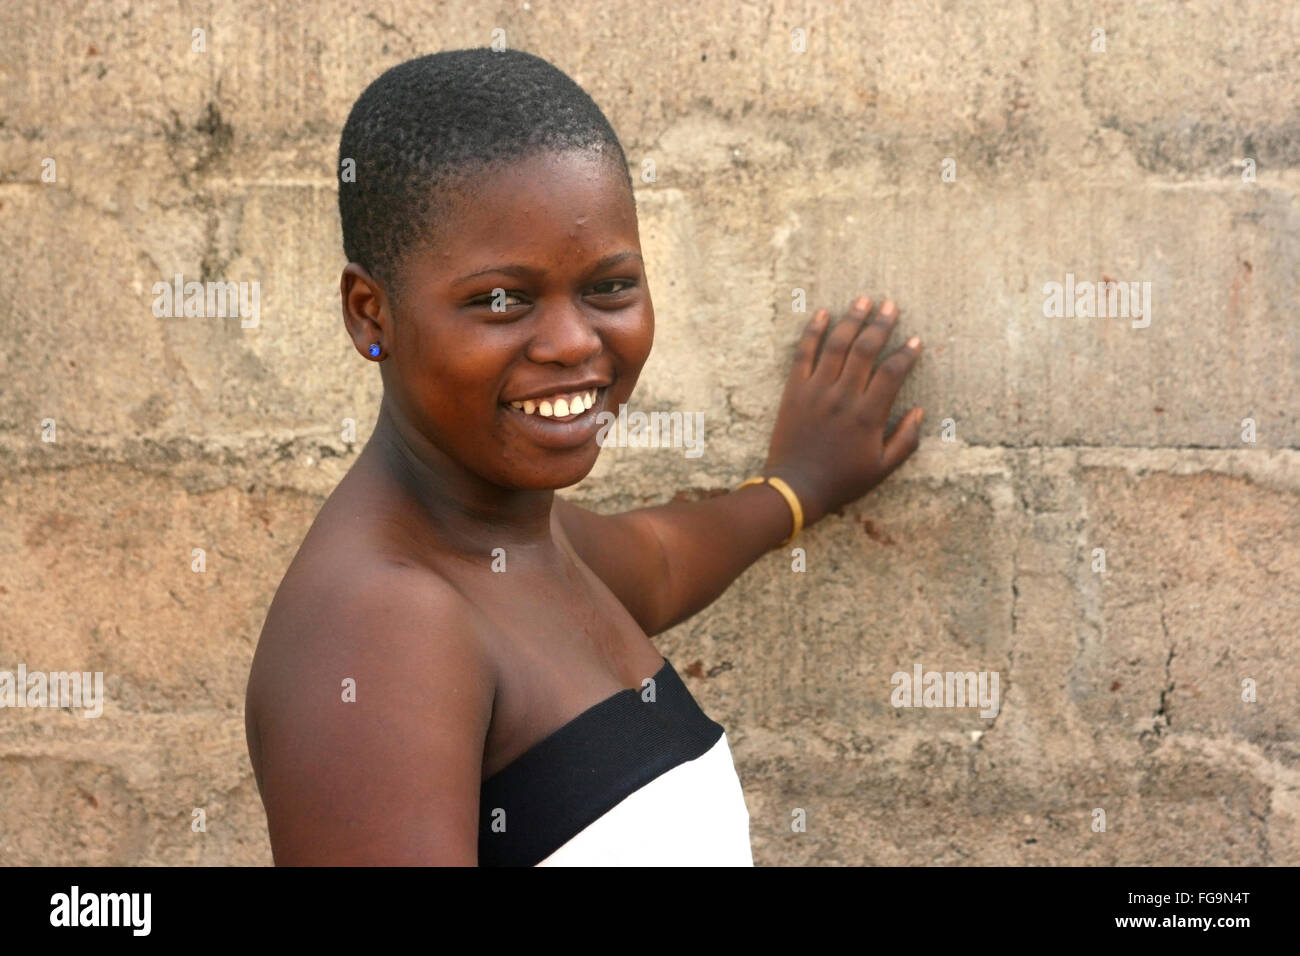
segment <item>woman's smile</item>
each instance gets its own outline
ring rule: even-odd
[[[547,448],[572,448],[583,444],[595,436],[598,426],[597,416],[604,408],[608,387],[601,387],[575,391],[562,391],[538,398],[502,403],[507,419],[533,441]]]

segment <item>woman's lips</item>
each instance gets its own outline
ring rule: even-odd
[[[537,444],[554,448],[571,448],[584,444],[593,437],[598,427],[597,416],[604,408],[608,385],[596,390],[593,407],[584,409],[581,413],[571,413],[562,417],[546,417],[536,410],[531,415],[509,403],[501,403],[509,418],[515,422]]]
[[[595,386],[575,391],[563,392],[522,400],[515,400],[505,403],[517,409],[521,409],[525,414],[565,420],[580,414],[588,407],[594,404],[596,394],[602,386]]]

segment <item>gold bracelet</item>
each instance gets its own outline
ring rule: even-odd
[[[772,476],[768,477],[756,476],[741,483],[736,490],[743,488],[750,485],[766,483],[779,492],[786,501],[791,510],[793,518],[793,529],[791,533],[777,548],[782,548],[789,544],[801,531],[803,523],[803,511],[798,498],[788,484],[778,477]]]

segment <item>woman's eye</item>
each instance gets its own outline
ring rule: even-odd
[[[478,297],[468,302],[471,307],[486,307],[490,308],[495,305],[497,310],[503,311],[518,305],[526,305],[524,298],[519,294],[502,291]],[[623,279],[609,279],[590,287],[596,295],[617,295],[625,292],[635,287],[637,283],[633,280]]]
[[[631,280],[617,279],[610,279],[593,286],[597,293],[603,295],[617,294],[626,291],[630,288],[634,287],[635,283]],[[607,289],[608,286],[621,286],[621,288]]]
[[[472,300],[469,304],[475,306],[495,306],[499,309],[504,309],[516,304],[523,304],[519,296],[513,293],[503,292],[495,293]]]

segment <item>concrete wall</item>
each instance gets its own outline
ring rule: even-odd
[[[637,172],[652,157],[658,179],[637,189],[659,332],[637,399],[647,406],[706,412],[706,454],[609,448],[575,498],[611,510],[726,489],[758,470],[801,316],[791,311],[792,289],[839,312],[858,291],[893,296],[928,350],[899,401],[928,407],[921,451],[878,491],[806,534],[807,573],[774,554],[754,566],[716,605],[658,641],[734,744],[759,864],[1300,864],[1300,653],[1300,432],[1297,420],[1297,278],[1300,274],[1300,7],[1291,2],[759,4],[440,4],[65,2],[14,1],[0,9],[0,324],[0,669],[103,671],[107,704],[98,720],[55,709],[0,709],[0,861],[21,864],[266,864],[271,858],[242,724],[244,680],[268,602],[311,519],[370,433],[380,380],[344,338],[337,297],[340,252],[333,167],[339,129],[356,94],[385,67],[423,52],[489,44],[492,29],[568,71],[607,111]],[[152,284],[174,277],[260,282],[261,321],[154,317]],[[891,674],[923,670],[998,672],[1000,712],[891,706]],[[1066,277],[1151,283],[1151,319],[1044,317],[1043,285]],[[357,444],[341,440],[342,419],[358,421]],[[192,571],[192,548],[206,549],[206,572]]]

